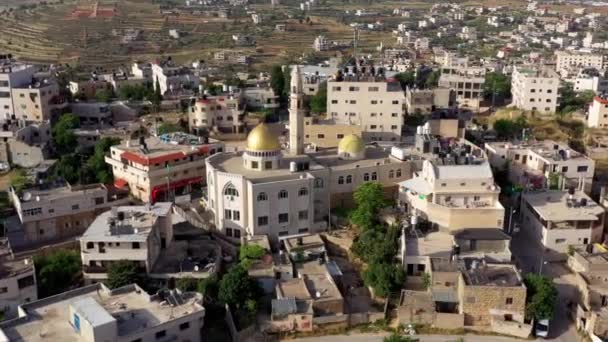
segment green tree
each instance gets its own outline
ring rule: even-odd
[[[400,289],[405,279],[405,274],[403,269],[399,264],[389,263],[371,263],[363,273],[363,278],[366,285],[371,286],[374,290],[375,295],[382,297],[386,297],[392,292]]]
[[[250,277],[247,270],[242,265],[235,265],[224,275],[220,282],[219,293],[219,299],[223,302],[233,307],[240,308],[250,299],[255,299],[259,297],[260,293],[260,289],[256,281]]]
[[[351,250],[357,257],[361,258],[364,262],[369,263],[392,262],[398,250],[398,241],[400,234],[399,228],[395,226],[383,227],[385,226],[374,226],[374,228],[363,230],[355,240],[352,245]]]
[[[271,70],[270,78],[270,85],[273,90],[275,95],[282,98],[285,93],[285,76],[282,69],[281,65],[274,65]]]
[[[381,184],[374,182],[368,182],[358,187],[353,196],[356,204],[356,209],[353,210],[350,217],[352,223],[364,229],[373,226],[376,220],[379,210],[386,205],[383,188]]]
[[[438,86],[439,79],[441,75],[441,72],[438,70],[433,70],[427,77],[425,83],[426,88],[434,88]]]
[[[413,71],[409,71],[405,72],[399,73],[394,76],[395,79],[398,80],[403,90],[404,90],[409,87],[411,87],[415,84],[416,80],[415,72]]]
[[[51,130],[53,143],[58,152],[62,154],[70,153],[74,152],[78,144],[76,136],[72,131],[80,126],[79,118],[75,115],[70,113],[64,113],[53,126]]]
[[[113,178],[112,170],[110,166],[105,161],[105,157],[108,153],[110,151],[110,147],[116,145],[120,144],[120,139],[117,138],[105,137],[98,142],[95,146],[93,155],[88,159],[86,166],[90,174],[94,175],[97,182],[105,184],[112,182]]]
[[[112,90],[108,89],[101,89],[97,91],[96,90],[95,97],[96,101],[105,103],[110,102],[113,96],[113,94]]]
[[[524,280],[527,290],[526,317],[533,319],[552,319],[558,298],[558,292],[552,280],[544,276],[532,273],[530,273],[525,276]]]
[[[112,263],[108,268],[108,279],[107,283],[108,287],[113,289],[139,282],[139,273],[137,264],[135,262],[128,260],[119,260]]]
[[[61,156],[57,162],[53,165],[52,170],[52,175],[55,177],[61,177],[66,181],[73,184],[79,183],[84,178],[83,175],[87,170],[81,166],[83,166],[83,156],[80,154],[74,153],[70,153]]]
[[[219,290],[219,281],[216,275],[213,275],[207,278],[202,279],[198,282],[197,291],[202,294],[205,302],[214,302],[218,300]]]
[[[484,92],[484,96],[487,98],[498,97],[502,99],[511,97],[511,78],[503,73],[495,72],[490,72],[485,74]]]
[[[568,114],[575,111],[582,110],[592,101],[595,94],[594,92],[589,90],[583,91],[578,93],[574,91],[573,85],[571,83],[567,83],[559,89],[560,97],[560,104],[558,110],[559,114],[563,115]]]
[[[77,251],[71,250],[59,250],[48,255],[34,256],[34,263],[36,270],[36,275],[39,297],[42,298],[63,292],[75,287],[80,283],[81,269],[81,262],[80,255]]]
[[[30,178],[26,174],[25,170],[19,169],[11,176],[10,181],[10,186],[18,193],[31,186],[32,182]]]
[[[176,280],[176,286],[180,291],[185,292],[189,292],[196,291],[198,287],[198,280],[194,278],[190,277],[184,277]]]
[[[499,119],[494,122],[493,127],[498,137],[504,139],[508,139],[520,136],[522,129],[527,127],[527,122],[526,117],[522,115],[515,120],[505,119]]]
[[[311,97],[310,104],[311,111],[314,113],[325,113],[327,110],[327,83],[325,82],[319,86],[318,92],[315,95]]]
[[[165,122],[158,126],[157,131],[157,135],[160,135],[175,132],[184,132],[184,129],[180,125],[172,123]]]
[[[154,91],[150,100],[152,103],[153,107],[155,111],[159,111],[160,110],[160,106],[163,98],[161,91],[160,83],[158,78],[157,76],[155,83]]]

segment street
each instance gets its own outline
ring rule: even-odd
[[[457,342],[461,341],[468,342],[513,342],[524,341],[520,339],[500,336],[468,335],[462,336],[446,335],[422,335],[413,337],[421,342]],[[382,342],[383,338],[389,334],[385,333],[380,333],[378,334],[364,334],[342,335],[334,335],[318,337],[300,338],[292,340],[290,341],[305,342]]]
[[[543,254],[543,249],[535,237],[528,235],[522,230],[518,233],[513,235],[511,246],[512,253],[521,270],[523,275],[530,272],[542,273],[544,275],[553,279],[559,294],[559,298],[554,318],[550,321],[549,338],[547,341],[559,341],[568,342],[581,340],[576,330],[574,323],[568,318],[567,307],[568,303],[575,300],[577,294],[574,275],[561,263],[547,262]]]

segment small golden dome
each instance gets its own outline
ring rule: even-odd
[[[365,145],[362,139],[358,136],[354,134],[350,134],[341,139],[338,146],[338,153],[340,154],[347,153],[351,155],[359,155],[365,151]]]
[[[261,123],[254,128],[249,134],[247,138],[247,144],[246,148],[250,151],[272,151],[279,150],[280,146],[278,138],[272,131],[268,125]]]

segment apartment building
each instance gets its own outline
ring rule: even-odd
[[[604,232],[605,210],[582,191],[572,191],[550,190],[549,191],[529,192],[523,194],[521,205],[521,218],[522,230],[526,230],[549,251],[562,255],[567,252],[570,245],[586,244],[604,241]]]
[[[70,81],[68,86],[71,93],[75,98],[86,100],[94,100],[98,91],[112,91],[112,84],[105,80],[94,78],[95,79],[72,81]]]
[[[466,62],[465,65],[447,66],[442,67],[441,71],[441,75],[438,82],[438,86],[442,88],[448,88],[453,89],[456,93],[456,101],[459,107],[474,110],[479,110],[480,103],[483,99],[485,79],[485,69],[481,67],[466,66]],[[445,63],[451,63],[450,60]]]
[[[323,148],[336,148],[344,137],[351,135],[361,136],[362,132],[360,126],[347,124],[337,124],[332,120],[320,120],[314,117],[304,117],[304,144],[310,145]]]
[[[247,87],[239,91],[241,97],[248,110],[252,111],[267,110],[274,110],[279,108],[279,96],[275,95],[273,89],[268,87]]]
[[[57,84],[47,79],[40,81],[32,79],[30,83],[19,86],[13,87],[11,91],[13,100],[15,119],[27,122],[36,122],[38,123],[51,120],[60,116],[68,104],[67,100],[61,95]]]
[[[508,170],[509,181],[525,188],[546,188],[563,189],[572,187],[590,193],[595,169],[595,161],[571,148],[567,144],[546,140],[546,141],[517,143],[503,142],[485,143],[485,150],[492,167],[501,170]]]
[[[168,96],[189,95],[193,93],[192,90],[198,88],[200,81],[199,77],[193,74],[191,70],[180,66],[176,66],[170,61],[158,61],[153,63],[151,67],[153,84],[156,88],[157,82],[160,87],[161,94]]]
[[[399,83],[391,79],[387,80],[379,72],[374,75],[372,69],[369,73],[363,66],[360,72],[354,69],[342,78],[328,81],[327,106],[328,117],[340,124],[360,125],[362,129],[362,138],[367,141],[400,141],[405,111],[405,96]]]
[[[0,243],[0,313],[1,311],[4,319],[9,319],[17,316],[18,306],[37,300],[37,291],[35,269],[32,258],[15,258],[13,255],[7,240],[3,240]]]
[[[15,62],[10,55],[0,55],[0,117],[4,120],[14,119],[15,107],[12,92],[13,88],[22,86],[28,84],[30,84],[35,72],[35,67],[31,65]]]
[[[603,54],[594,52],[590,50],[560,50],[555,52],[556,60],[556,70],[560,72],[574,66],[575,67],[591,67],[600,70],[606,68],[608,63],[608,59]]]
[[[188,195],[192,189],[205,181],[205,158],[215,153],[223,151],[223,143],[214,141],[205,144],[203,138],[181,133],[170,133],[160,137],[140,138],[138,142],[128,140],[119,145],[111,147],[110,155],[105,157],[105,161],[112,167],[115,186],[121,188],[128,185],[130,193],[135,197],[145,202],[154,202],[162,200],[172,200],[182,195]]]
[[[119,342],[148,341],[199,341],[203,339],[201,331],[204,323],[205,311],[200,294],[193,292],[180,293],[167,291],[151,295],[135,284],[111,290],[103,284],[94,284],[20,306],[17,318],[0,323],[0,336],[3,341],[68,341],[99,342],[114,341]]]
[[[595,96],[593,101],[588,111],[587,126],[595,128],[608,128],[608,98],[600,96]]]
[[[193,100],[188,111],[188,117],[190,132],[196,135],[205,135],[210,132],[235,133],[242,133],[244,130],[244,121],[245,107],[241,98],[232,94],[224,94],[226,95],[210,96],[203,95],[201,98]]]
[[[440,143],[429,141],[427,136],[420,144],[423,148],[422,153],[436,155],[424,161],[420,172],[415,173],[412,179],[399,183],[399,204],[414,216],[429,222],[443,231],[453,233],[463,229],[482,228],[503,229],[504,209],[499,201],[500,188],[495,184],[492,171],[483,151],[463,140],[450,145],[450,154],[439,150]],[[417,138],[422,139],[419,134]],[[470,219],[475,216],[475,220]]]
[[[528,111],[535,111],[545,113],[553,113],[557,110],[559,94],[560,79],[556,72],[547,68],[534,69],[529,67],[520,66],[513,69],[511,86],[512,92],[512,105],[520,109]]]
[[[429,114],[438,109],[449,109],[454,107],[456,103],[456,93],[454,90],[447,88],[423,89],[408,88],[406,91],[406,97],[405,101],[408,114]]]
[[[8,163],[9,165],[30,168],[39,165],[51,156],[51,151],[50,142],[51,138],[50,133],[50,123],[46,122],[40,123],[31,123],[23,127],[22,122],[8,122],[2,126],[2,131],[0,131],[0,161]]]
[[[73,237],[82,234],[99,213],[113,205],[128,202],[125,194],[117,193],[100,184],[94,184],[81,186],[43,184],[17,192],[11,187],[9,195],[20,221],[26,244],[34,244],[49,241],[55,241]]]

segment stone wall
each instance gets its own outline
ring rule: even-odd
[[[483,326],[491,325],[491,315],[494,314],[502,315],[514,321],[523,322],[525,312],[526,290],[523,286],[514,287],[500,286],[466,286],[462,283],[462,287],[460,302],[461,302],[460,309],[464,316],[464,325]],[[510,297],[510,304],[507,304]]]

